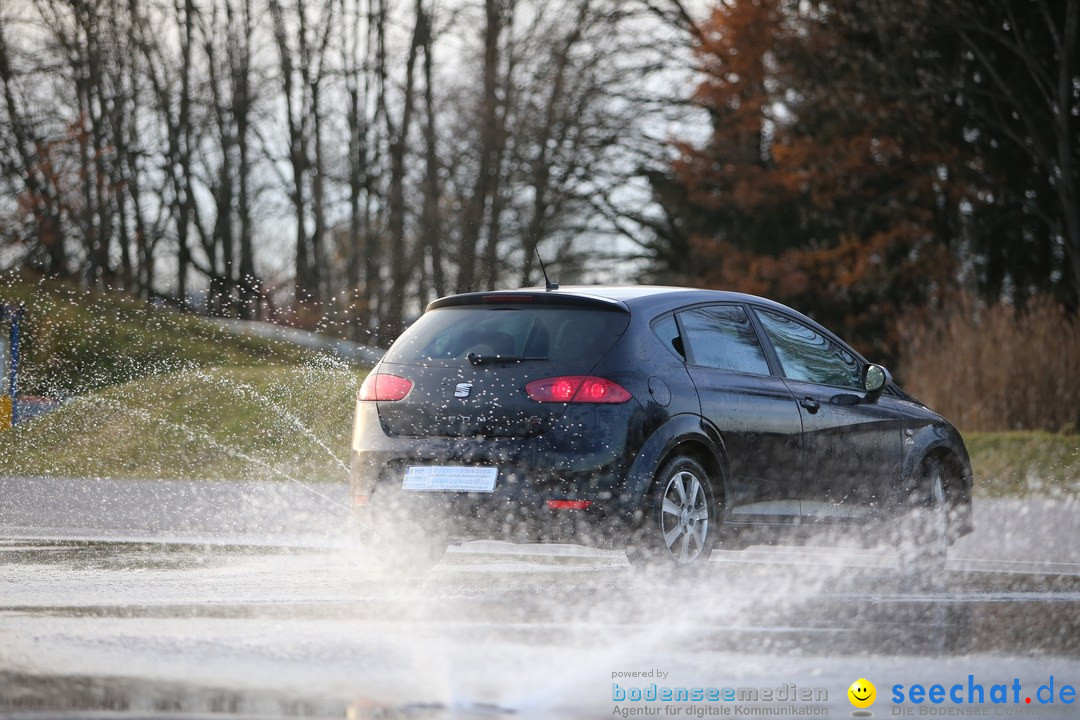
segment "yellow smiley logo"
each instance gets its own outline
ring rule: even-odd
[[[853,706],[857,708],[867,708],[872,705],[876,697],[876,689],[874,685],[864,678],[860,678],[851,685],[848,690],[848,697]]]

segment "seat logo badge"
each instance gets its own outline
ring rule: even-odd
[[[472,389],[472,383],[466,382],[464,383],[460,383],[455,386],[454,397],[459,398],[469,397]]]

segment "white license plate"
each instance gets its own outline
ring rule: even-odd
[[[496,467],[457,466],[407,466],[402,486],[402,490],[421,491],[488,492],[493,492],[498,472]]]

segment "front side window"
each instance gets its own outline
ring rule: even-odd
[[[762,348],[746,313],[740,305],[715,305],[688,310],[679,314],[679,319],[685,331],[689,351],[695,365],[713,368],[764,375],[768,375],[770,371]]]
[[[861,389],[860,363],[854,355],[813,329],[785,315],[762,309],[756,311],[764,329],[775,349],[786,377],[795,380],[853,389]]]

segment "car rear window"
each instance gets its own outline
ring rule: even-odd
[[[488,306],[459,306],[435,309],[423,315],[399,337],[384,357],[387,363],[465,365],[469,354],[515,356],[554,362],[596,361],[608,351],[625,330],[629,321],[629,314],[623,311],[545,305],[537,306],[501,304]]]

